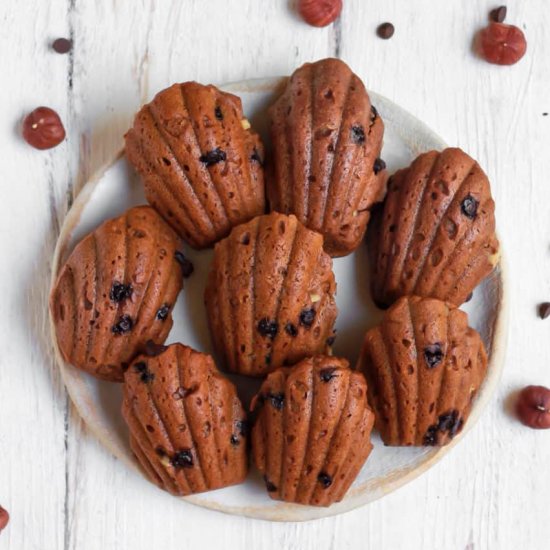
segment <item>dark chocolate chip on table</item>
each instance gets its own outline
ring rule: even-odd
[[[444,354],[439,343],[435,343],[435,344],[428,346],[424,349],[424,355],[426,363],[429,368],[434,368],[443,360]]]
[[[199,157],[199,160],[207,166],[211,166],[226,160],[226,153],[218,147],[207,152]]]
[[[325,489],[331,486],[332,482],[332,477],[326,473],[321,471],[318,475],[317,479],[322,485]]]
[[[185,257],[183,253],[179,251],[175,251],[175,258],[181,266],[183,278],[187,278],[193,273],[194,269],[193,263]]]
[[[377,36],[383,39],[387,39],[391,38],[394,34],[395,30],[395,28],[393,24],[389,22],[384,22],[377,27]]]
[[[494,21],[495,22],[502,23],[505,19],[507,14],[507,10],[506,6],[500,6],[490,11],[489,16],[490,20]]]
[[[132,318],[128,315],[124,313],[119,319],[111,328],[111,331],[115,334],[123,334],[131,331],[133,327],[133,322]]]
[[[479,203],[472,195],[468,194],[463,200],[461,204],[461,209],[463,214],[470,219],[475,219],[478,209]]]
[[[258,322],[257,329],[261,335],[272,339],[275,338],[278,332],[278,321],[272,321],[266,317],[264,317]]]
[[[550,302],[546,302],[539,304],[538,309],[539,316],[541,319],[545,319],[550,316]]]
[[[111,300],[118,303],[122,301],[131,297],[133,290],[131,284],[126,285],[118,282],[114,282],[111,288],[109,296]]]
[[[376,158],[373,167],[374,174],[376,175],[380,172],[386,168],[386,164],[384,160],[380,158]]]
[[[188,468],[193,467],[194,463],[192,454],[190,449],[184,449],[175,453],[170,462],[176,468]]]
[[[52,43],[52,47],[55,52],[61,54],[65,54],[69,52],[72,48],[72,41],[68,39],[64,38],[58,38]]]

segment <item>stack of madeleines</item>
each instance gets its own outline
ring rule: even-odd
[[[149,206],[133,207],[116,219],[106,221],[77,245],[58,274],[50,305],[59,348],[64,360],[100,379],[124,383],[122,413],[130,431],[130,446],[148,479],[174,495],[187,495],[240,483],[247,477],[249,447],[271,498],[324,507],[342,499],[373,449],[369,436],[375,423],[386,446],[437,446],[447,444],[463,427],[487,370],[487,356],[481,339],[459,307],[498,261],[493,202],[487,177],[476,162],[459,149],[426,152],[389,178],[381,154],[384,126],[360,79],[341,60],[327,59],[299,67],[269,110],[272,150],[267,162],[264,147],[243,113],[239,97],[191,81],[163,90],[137,113],[133,127],[126,133],[126,157],[142,178]],[[181,344],[163,345],[172,326],[172,309],[192,266],[183,253],[181,239],[194,248],[215,247],[205,298],[212,340],[223,369],[237,374],[265,378],[246,415],[234,385],[221,374],[211,356]],[[365,335],[358,364],[353,370],[345,359],[332,356],[337,311],[331,258],[351,254],[363,241],[367,227],[373,301],[387,309],[383,321]]]

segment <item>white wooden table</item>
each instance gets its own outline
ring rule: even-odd
[[[0,300],[0,503],[10,511],[12,520],[0,537],[0,548],[15,550],[228,548],[307,549],[499,549],[544,550],[550,548],[550,432],[535,432],[521,426],[505,409],[509,393],[530,382],[550,386],[550,321],[540,321],[535,312],[537,302],[550,299],[550,117],[542,114],[550,111],[550,11],[547,0],[509,1],[508,21],[524,28],[528,39],[527,56],[514,67],[490,66],[471,55],[471,38],[495,3],[489,0],[414,0],[346,0],[341,22],[324,29],[309,28],[292,13],[286,0],[1,0],[0,5],[0,235],[1,241]],[[336,55],[347,61],[369,86],[420,117],[449,143],[459,145],[478,159],[493,181],[499,229],[509,266],[512,293],[509,348],[501,387],[477,425],[451,454],[421,478],[377,502],[341,516],[302,524],[275,524],[207,511],[165,496],[130,472],[100,447],[72,409],[52,357],[46,313],[51,260],[61,222],[84,181],[114,155],[138,105],[175,81],[227,82],[253,77],[288,74],[305,61]],[[46,153],[33,150],[19,136],[18,124],[22,115],[39,105],[54,107],[64,119],[68,138],[62,145]],[[72,55],[54,54],[47,45],[62,35],[75,40]],[[396,34],[387,42],[376,37],[375,27],[387,19],[395,24]]]

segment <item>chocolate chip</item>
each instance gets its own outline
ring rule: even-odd
[[[237,420],[235,424],[236,428],[241,436],[245,437],[248,433],[249,427],[247,420]]]
[[[336,367],[328,367],[330,368],[325,368],[320,371],[320,379],[324,382],[328,382],[333,378],[338,377],[334,374],[337,369]]]
[[[156,314],[157,319],[162,321],[166,320],[169,314],[170,310],[170,306],[167,304],[163,304],[159,309]]]
[[[278,410],[282,410],[284,406],[284,393],[278,393],[274,394],[270,392],[267,396],[267,398],[270,402],[273,407]]]
[[[335,342],[336,336],[332,336],[326,339],[326,345],[331,346],[333,346],[334,342]]]
[[[386,168],[386,164],[384,160],[380,158],[376,158],[373,167],[374,174],[376,175],[380,172]]]
[[[424,355],[428,368],[433,368],[437,366],[443,360],[444,354],[439,343],[435,343],[435,344],[428,346],[424,349]]]
[[[212,150],[207,152],[199,157],[199,160],[207,166],[211,166],[226,160],[226,153],[218,147]]]
[[[437,443],[437,425],[433,425],[429,426],[423,439],[423,444],[426,446],[435,446]]]
[[[438,428],[440,432],[450,431],[456,423],[458,418],[458,411],[454,410],[444,414],[438,416]]]
[[[490,20],[491,20],[498,23],[502,23],[505,19],[507,14],[507,10],[506,6],[500,6],[490,11],[489,16]]]
[[[263,161],[259,154],[258,150],[255,147],[250,157],[250,160],[256,162],[258,162],[262,167],[263,165]]]
[[[354,125],[351,129],[351,135],[352,139],[355,143],[359,145],[364,143],[365,141],[365,133],[363,127],[359,125]]]
[[[546,319],[550,314],[550,303],[548,302],[544,302],[539,305],[538,308],[539,317],[542,319]]]
[[[220,107],[218,105],[215,109],[215,115],[216,119],[221,120],[223,120],[223,114]]]
[[[187,278],[193,273],[194,269],[193,263],[185,257],[183,253],[179,251],[175,251],[175,258],[181,266],[183,278]]]
[[[188,468],[193,467],[194,463],[192,454],[190,449],[184,449],[175,453],[170,462],[174,468]]]
[[[278,322],[269,320],[266,316],[259,321],[257,326],[257,330],[262,336],[267,337],[273,339],[275,338],[278,332]]]
[[[389,39],[394,35],[395,29],[395,28],[393,24],[389,22],[387,22],[380,24],[377,28],[377,36],[383,39]]]
[[[332,477],[326,473],[321,471],[318,475],[317,479],[322,485],[325,489],[331,486],[332,482]]]
[[[147,383],[154,380],[155,376],[148,368],[146,362],[139,362],[134,364],[134,370],[140,375],[140,379],[143,383]]]
[[[263,476],[267,491],[269,492],[273,492],[277,491],[277,487],[270,481],[268,479],[266,475]]]
[[[461,209],[463,214],[470,219],[475,219],[479,203],[472,195],[468,194],[463,200],[461,204]]]
[[[238,446],[240,443],[240,441],[237,435],[232,434],[230,438],[230,441],[231,445],[236,446]]]
[[[301,325],[309,328],[313,324],[316,314],[316,312],[314,308],[308,308],[310,309],[305,309],[301,311],[299,318],[299,322]]]
[[[111,331],[115,334],[123,334],[129,332],[133,327],[133,322],[130,316],[124,313],[119,319],[117,323],[111,327]]]
[[[55,52],[61,54],[65,54],[69,52],[72,48],[72,41],[68,39],[64,38],[58,38],[52,43],[52,47]]]
[[[163,345],[161,344],[157,344],[152,340],[148,340],[145,345],[145,354],[150,357],[155,357],[159,355],[164,352],[167,348],[168,346]]]
[[[111,287],[109,296],[111,300],[118,303],[122,301],[131,297],[133,290],[131,284],[126,285],[118,282],[114,282]]]
[[[298,330],[296,326],[292,323],[288,322],[285,326],[285,332],[288,334],[292,337],[296,337],[298,334]]]

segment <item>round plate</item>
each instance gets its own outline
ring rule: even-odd
[[[506,337],[506,290],[503,261],[494,271],[476,290],[473,298],[466,306],[471,325],[481,332],[490,357],[488,373],[464,430],[448,446],[441,448],[399,448],[385,447],[377,434],[373,434],[374,450],[342,502],[323,508],[289,504],[270,499],[258,474],[252,467],[245,484],[187,497],[183,500],[208,508],[239,515],[279,521],[301,521],[339,514],[379,498],[416,477],[434,464],[458,442],[477,420],[493,392],[501,371]],[[58,241],[54,259],[53,279],[75,244],[85,235],[105,220],[120,214],[133,205],[145,203],[141,183],[127,164],[121,151],[109,165],[86,184],[67,216]],[[121,401],[121,385],[99,381],[67,364],[62,360],[53,337],[58,362],[68,391],[78,411],[91,430],[112,453],[133,469],[138,470],[138,466],[130,450],[127,431],[120,413]],[[365,330],[377,323],[382,313],[372,305],[369,293],[366,250],[363,244],[353,255],[334,260],[334,270],[338,287],[337,302],[340,312],[337,322],[338,335],[334,349],[335,355],[343,356],[355,363]],[[390,172],[407,165],[420,153],[432,149],[443,149],[447,145],[425,125],[385,98],[371,92],[371,100],[381,114],[385,124],[383,156]],[[174,309],[174,325],[167,342],[179,341],[205,352],[212,352],[203,303],[203,292],[212,254],[211,250],[198,252],[187,248],[185,254],[194,262],[195,273],[188,279]],[[266,140],[266,109],[287,78],[272,78],[229,84],[220,88],[241,96],[245,113]],[[244,377],[232,376],[246,408],[260,382]],[[158,490],[158,498],[174,498]],[[136,475],[135,483],[148,483]]]

